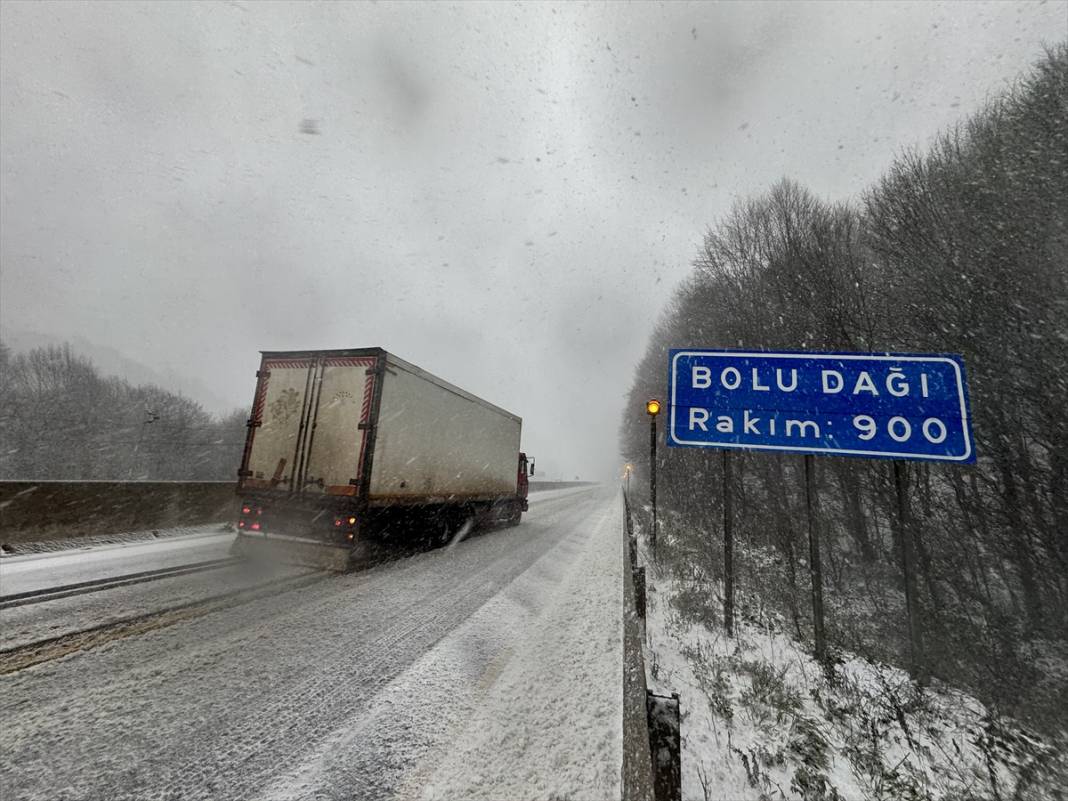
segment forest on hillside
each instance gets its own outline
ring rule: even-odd
[[[238,409],[220,419],[211,416],[197,402],[155,386],[133,386],[123,379],[103,375],[89,359],[75,354],[69,346],[47,346],[15,354],[0,342],[0,480],[235,480],[246,429],[247,411]]]
[[[621,428],[622,455],[637,468],[633,490],[643,493],[649,468],[649,428],[643,402],[663,395],[670,347],[873,352],[961,353],[968,370],[978,462],[970,466],[907,462],[905,474],[912,519],[906,530],[917,556],[923,674],[969,688],[992,708],[1047,728],[1068,724],[1068,148],[1068,44],[1051,49],[1027,77],[921,149],[898,154],[881,179],[854,202],[828,202],[788,179],[741,203],[708,230],[692,269],[665,310],[636,371]],[[893,464],[853,458],[815,459],[828,639],[834,648],[903,666],[909,665]],[[737,451],[730,488],[735,512],[735,562],[739,615],[770,609],[799,640],[812,639],[803,457]],[[721,459],[716,450],[665,447],[661,425],[656,461],[662,538],[686,557],[676,567],[711,597],[718,597],[723,573]]]

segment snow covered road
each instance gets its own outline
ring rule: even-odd
[[[187,534],[156,539],[5,557],[0,560],[0,595],[6,596],[49,588],[66,586],[80,582],[113,577],[225,558],[235,535],[221,530],[220,523],[193,528]]]
[[[333,577],[0,677],[0,787],[17,798],[549,798],[618,798],[621,755],[620,681],[621,645],[620,503],[614,491],[597,489],[541,493],[520,527],[489,532],[456,545],[345,576]]]
[[[0,557],[0,597],[72,585],[81,582],[118,577],[226,558],[234,538],[232,531],[225,531],[221,522],[207,525],[162,531],[160,537],[12,556]],[[589,491],[587,486],[553,489],[534,493],[529,502],[533,505]]]

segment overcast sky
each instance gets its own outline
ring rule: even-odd
[[[213,4],[3,3],[0,7],[0,321],[6,331],[82,338],[184,379],[171,388],[192,392],[200,381],[227,405],[248,406],[260,349],[383,347],[524,417],[524,446],[551,475],[605,478],[618,469],[617,431],[625,392],[652,325],[695,255],[703,232],[735,201],[789,175],[828,199],[855,197],[877,178],[899,149],[923,143],[1014,80],[1049,44],[1068,36],[1066,3],[772,4],[264,4],[244,1]],[[318,135],[301,131],[305,119],[317,121]]]

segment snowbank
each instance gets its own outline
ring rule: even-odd
[[[1048,743],[988,709],[970,695],[939,684],[921,689],[901,670],[847,655],[827,674],[795,640],[785,634],[738,622],[735,639],[727,638],[718,620],[707,620],[707,607],[690,604],[695,593],[717,591],[681,581],[650,566],[647,661],[653,691],[680,693],[683,718],[683,799],[761,800],[771,798],[824,799],[1031,799],[1060,798],[1065,789],[1065,743]]]

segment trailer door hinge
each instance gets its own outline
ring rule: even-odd
[[[377,376],[381,375],[385,367],[376,365],[368,368],[365,372],[365,375],[372,376]]]
[[[246,427],[251,428],[258,427],[262,426],[262,421],[250,419],[246,422]]]
[[[258,379],[260,378],[269,377],[270,373],[270,370],[257,370],[256,375]]]
[[[253,476],[253,472],[249,470],[237,470],[237,474],[239,478],[245,478]]]
[[[358,423],[358,430],[372,430],[375,426],[371,423]]]

